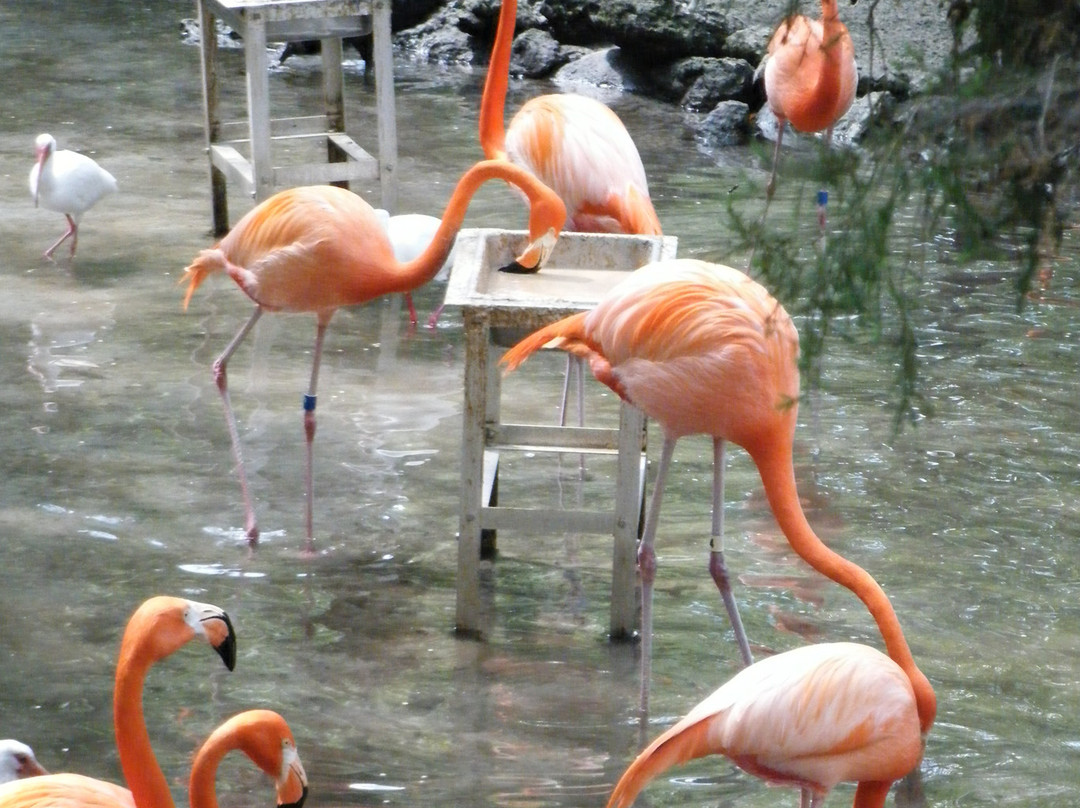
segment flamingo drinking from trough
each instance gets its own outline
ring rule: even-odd
[[[654,544],[664,486],[678,438],[699,433],[712,436],[714,444],[713,524],[709,568],[727,609],[744,663],[751,664],[750,649],[731,589],[722,546],[723,452],[726,440],[746,448],[759,471],[772,512],[793,549],[813,567],[839,583],[837,564],[805,519],[796,488],[792,457],[799,393],[798,334],[786,311],[762,286],[734,268],[690,259],[674,259],[643,266],[612,289],[592,311],[578,313],[541,329],[518,343],[501,359],[511,371],[542,346],[558,348],[587,360],[595,377],[660,424],[665,438],[638,553],[642,590],[642,660],[641,711],[647,713],[652,637],[652,594],[656,563]]]
[[[29,174],[29,187],[35,205],[64,214],[68,225],[64,234],[45,251],[44,256],[51,259],[54,252],[66,239],[71,238],[70,255],[73,259],[77,248],[78,226],[81,217],[103,197],[117,191],[117,183],[114,177],[89,157],[69,150],[58,150],[55,138],[44,132],[35,139],[35,163]]]
[[[38,762],[31,747],[20,741],[13,739],[0,740],[0,784],[24,778],[49,774]]]
[[[220,607],[175,597],[157,596],[142,603],[130,617],[122,639],[117,665],[113,698],[114,725],[121,766],[128,788],[103,781],[72,774],[53,774],[0,785],[0,808],[45,808],[46,804],[57,805],[58,801],[49,798],[50,788],[61,788],[77,805],[96,806],[102,800],[119,808],[173,808],[171,791],[152,750],[144,718],[142,700],[143,686],[149,668],[197,637],[207,640],[220,656],[230,671],[235,665],[236,641],[230,618]]]
[[[278,808],[301,808],[307,794],[307,778],[291,732],[283,717],[271,710],[250,710],[232,717],[215,729],[196,753],[189,780],[189,800],[191,808],[218,808],[215,784],[215,776],[220,762],[228,752],[237,749],[244,752],[258,767],[273,779],[276,788]],[[65,773],[36,778],[0,789],[0,805],[16,808],[53,808],[60,805],[70,808],[173,808],[171,797],[165,802],[137,803],[132,792],[111,783],[76,774]]]
[[[206,277],[216,272],[226,272],[256,304],[252,315],[213,364],[213,375],[225,407],[227,423],[245,505],[245,531],[250,546],[257,544],[258,528],[244,469],[235,419],[228,394],[226,369],[229,359],[264,311],[313,312],[318,318],[310,382],[303,406],[306,443],[306,552],[313,552],[313,497],[312,446],[315,429],[316,388],[325,331],[336,308],[364,303],[381,295],[412,291],[436,275],[450,252],[472,196],[488,180],[501,179],[518,187],[530,199],[529,220],[530,242],[517,261],[528,268],[546,261],[566,218],[562,201],[528,171],[502,160],[478,162],[465,173],[456,186],[435,235],[419,258],[403,263],[395,259],[391,243],[371,206],[354,193],[331,186],[298,187],[277,193],[249,212],[214,248],[202,251],[187,268],[181,282],[188,282],[184,307]]]

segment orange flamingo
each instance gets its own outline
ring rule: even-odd
[[[407,292],[434,278],[451,250],[473,194],[488,180],[502,179],[523,191],[530,200],[529,227],[531,241],[516,262],[529,268],[547,259],[565,220],[565,208],[557,196],[527,171],[504,161],[481,161],[468,170],[455,188],[434,238],[418,258],[404,263],[395,260],[392,245],[374,210],[360,196],[332,186],[299,187],[277,193],[249,212],[214,248],[202,251],[187,268],[181,282],[188,281],[184,307],[207,275],[225,271],[256,304],[253,314],[213,364],[214,379],[224,403],[229,433],[245,506],[245,531],[250,546],[257,544],[258,529],[244,469],[237,428],[228,393],[226,367],[231,355],[265,311],[314,312],[318,320],[309,388],[303,402],[306,443],[306,551],[313,551],[313,505],[312,444],[315,431],[316,388],[325,330],[336,308],[360,304],[385,294]]]
[[[779,121],[771,174],[767,187],[767,197],[771,199],[774,191],[782,138],[785,126],[789,121],[797,131],[808,132],[826,131],[826,143],[830,143],[834,124],[848,111],[854,99],[858,79],[853,45],[846,27],[839,19],[836,0],[821,0],[822,15],[820,20],[813,20],[802,15],[791,15],[782,22],[770,40],[763,66],[767,102]]]
[[[234,749],[241,750],[275,781],[278,808],[301,808],[307,793],[307,779],[288,725],[280,715],[270,710],[251,710],[235,716],[218,727],[198,750],[191,770],[189,796],[191,808],[218,808],[214,780],[219,763],[226,753]],[[111,783],[76,774],[67,773],[35,778],[0,790],[0,805],[16,808],[46,808],[58,805],[87,808],[150,808],[134,801],[132,792]],[[174,805],[170,796],[167,801],[150,804],[168,808]]]
[[[774,784],[801,787],[803,807],[820,808],[829,790],[839,782],[857,781],[853,808],[883,808],[890,785],[913,770],[921,760],[926,733],[933,722],[936,704],[932,689],[913,661],[902,637],[892,640],[889,657],[868,646],[852,643],[834,643],[810,645],[770,657],[744,669],[692,709],[686,716],[652,742],[630,765],[615,787],[606,808],[628,808],[645,785],[665,769],[708,754],[723,754],[741,768]]]
[[[14,739],[0,740],[0,783],[8,782],[19,779],[49,774],[38,762],[32,749],[26,744]]]
[[[587,360],[596,378],[659,423],[665,437],[638,555],[642,586],[642,715],[647,713],[652,637],[652,593],[656,564],[654,543],[664,486],[677,440],[684,435],[707,434],[714,438],[713,519],[709,570],[724,600],[744,662],[750,665],[750,651],[731,589],[722,546],[723,452],[728,439],[746,449],[757,466],[771,510],[792,548],[818,571],[857,592],[879,623],[897,621],[882,613],[889,602],[872,601],[849,581],[853,565],[827,549],[808,524],[797,495],[792,456],[799,393],[798,334],[786,311],[763,287],[738,270],[689,258],[656,262],[638,270],[613,289],[593,310],[576,314],[539,330],[510,349],[501,360],[511,371],[540,347],[556,347]]]
[[[479,119],[480,142],[487,159],[507,159],[528,169],[558,194],[566,206],[569,230],[650,235],[661,235],[661,227],[650,198],[644,167],[632,139],[614,111],[594,99],[575,94],[550,94],[530,99],[513,117],[508,131],[504,129],[504,112],[518,0],[503,0],[481,103]]]
[[[114,687],[114,724],[121,766],[130,791],[118,785],[74,774],[53,774],[11,782],[0,787],[0,808],[44,808],[44,801],[54,805],[58,802],[48,799],[52,788],[61,788],[79,804],[96,805],[102,802],[122,808],[172,808],[173,804],[168,784],[153,753],[145,723],[142,702],[143,685],[150,667],[197,637],[205,638],[221,657],[230,671],[235,665],[236,641],[230,618],[220,607],[175,597],[157,596],[144,602],[130,617],[121,642]]]

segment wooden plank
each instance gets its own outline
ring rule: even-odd
[[[254,196],[255,186],[250,163],[233,147],[223,144],[217,144],[210,147],[210,154],[211,162],[226,176],[228,180],[239,184],[243,193],[249,196]]]
[[[359,180],[372,180],[377,178],[378,167],[374,160],[367,162],[350,161],[346,162],[332,163],[317,163],[274,167],[272,175],[272,184],[277,187],[293,187],[303,185],[326,184]]]
[[[532,451],[567,451],[590,450],[598,454],[615,454],[618,450],[619,430],[611,428],[591,427],[564,427],[556,425],[544,425],[508,423],[488,425],[486,441],[488,445]]]
[[[372,59],[374,63],[379,156],[379,174],[382,207],[394,214],[397,204],[397,182],[398,160],[393,68],[391,22],[391,0],[372,0],[373,48]]]

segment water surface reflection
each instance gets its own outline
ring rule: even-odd
[[[635,648],[606,643],[609,543],[592,536],[500,537],[500,558],[487,574],[497,617],[488,643],[460,641],[452,636],[462,359],[461,318],[445,313],[437,330],[408,335],[398,300],[338,313],[330,331],[321,383],[316,524],[323,557],[302,561],[302,431],[299,405],[315,328],[310,317],[268,317],[231,370],[265,543],[252,558],[242,548],[241,513],[221,410],[208,366],[249,313],[248,301],[228,282],[208,284],[185,315],[175,281],[192,254],[209,243],[209,202],[201,133],[197,53],[180,42],[178,20],[193,13],[188,2],[69,4],[9,0],[0,6],[6,103],[0,125],[4,296],[0,296],[2,548],[5,618],[1,621],[3,733],[30,741],[45,766],[118,778],[108,707],[116,646],[126,615],[147,594],[168,591],[218,603],[232,612],[241,642],[236,673],[219,672],[199,654],[181,652],[151,675],[146,704],[154,742],[180,800],[190,752],[217,720],[244,707],[274,706],[290,718],[312,781],[312,804],[596,807],[637,748]],[[871,570],[889,592],[941,703],[920,782],[926,805],[1062,805],[1080,791],[1080,721],[1077,529],[1076,234],[1072,232],[1053,281],[1059,304],[1014,311],[1008,266],[954,267],[946,255],[924,302],[938,316],[923,349],[937,416],[892,440],[887,368],[861,343],[831,345],[823,383],[797,433],[797,475],[811,522],[833,547]],[[733,673],[736,653],[706,567],[711,445],[703,439],[680,442],[659,535],[653,726],[664,726]],[[729,554],[749,635],[762,653],[820,639],[878,642],[869,619],[854,598],[808,573],[777,532],[748,459],[736,450],[729,471]],[[629,97],[616,104],[643,152],[661,218],[680,239],[680,254],[722,258],[731,248],[721,203],[731,186],[762,181],[759,155],[735,150],[720,165],[698,151],[675,110]],[[398,83],[402,210],[436,213],[463,168],[478,156],[474,131],[481,74],[402,64]],[[25,186],[35,134],[49,130],[67,147],[88,151],[117,176],[122,190],[86,216],[76,264],[48,264],[39,257],[59,222],[30,205]],[[753,806],[795,801],[716,760],[682,768],[649,787],[640,804]],[[562,361],[535,361],[515,379],[528,409],[552,412]],[[489,186],[477,198],[466,224],[521,227],[525,216],[509,191]],[[227,760],[219,780],[225,806],[270,798],[249,765]],[[521,486],[574,503],[575,459],[552,472],[519,464]],[[271,78],[279,97],[315,104],[318,75],[302,66]],[[354,81],[348,95],[355,132],[373,126],[371,95]],[[443,289],[435,284],[417,295],[421,312],[437,304]],[[603,496],[603,467],[580,496]],[[512,87],[511,108],[539,88]],[[828,804],[849,804],[851,789],[841,788]]]

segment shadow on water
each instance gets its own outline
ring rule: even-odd
[[[0,298],[0,523],[5,615],[1,622],[3,734],[29,741],[46,767],[119,778],[108,708],[116,647],[127,614],[150,593],[171,592],[217,603],[231,611],[241,642],[236,673],[224,673],[200,650],[185,649],[151,674],[146,701],[152,738],[179,801],[191,750],[218,720],[245,707],[275,706],[293,725],[312,784],[312,804],[597,806],[638,747],[636,646],[606,642],[610,542],[600,536],[499,537],[499,558],[485,567],[493,630],[483,644],[453,637],[463,341],[460,317],[446,311],[437,329],[410,334],[394,299],[337,314],[328,335],[316,446],[316,531],[322,556],[302,561],[302,435],[300,406],[315,329],[310,316],[268,317],[229,369],[266,543],[251,557],[240,542],[241,508],[210,363],[248,315],[250,302],[225,278],[207,284],[182,312],[179,271],[211,238],[196,51],[179,40],[179,20],[195,13],[188,2],[80,4],[13,1],[0,5],[6,102],[0,121],[0,220],[4,293]],[[1065,805],[1080,789],[1080,633],[1077,629],[1076,470],[1080,466],[1075,343],[1076,235],[1068,233],[1053,289],[1069,306],[1033,305],[1019,316],[1000,266],[957,270],[943,250],[939,276],[923,297],[941,318],[922,350],[938,415],[892,440],[886,368],[867,344],[834,344],[796,437],[797,476],[811,523],[832,546],[872,571],[890,594],[941,704],[918,785],[896,792],[896,805]],[[680,441],[660,525],[652,730],[659,730],[734,673],[737,655],[706,566],[711,445]],[[732,451],[728,479],[729,556],[748,633],[760,653],[829,638],[878,643],[873,626],[855,598],[809,573],[778,533],[745,453]],[[762,184],[762,160],[741,149],[714,160],[697,149],[676,111],[638,98],[616,103],[643,153],[660,215],[683,255],[723,260],[731,249],[722,200],[733,186]],[[398,64],[401,209],[436,214],[460,172],[478,156],[475,114],[483,75],[476,71]],[[75,265],[48,264],[39,255],[63,224],[59,216],[31,208],[25,185],[35,134],[48,130],[66,147],[88,152],[117,176],[122,191],[86,215]],[[774,792],[721,760],[699,761],[653,783],[640,804],[770,806],[795,795]],[[550,471],[524,457],[515,468],[521,494],[574,506],[576,457]],[[563,364],[538,361],[514,378],[526,407],[542,418],[553,412]],[[466,225],[522,227],[524,210],[509,190],[486,186],[470,210]],[[267,787],[245,762],[226,760],[219,782],[223,805],[248,804]],[[300,63],[270,80],[277,97],[315,105],[318,75]],[[373,127],[371,92],[349,76],[350,129],[363,134]],[[421,313],[440,302],[444,287],[433,284],[416,294]],[[226,57],[233,102],[242,88],[239,56]],[[602,497],[605,471],[598,467],[582,496]],[[537,85],[514,85],[507,105],[514,109]],[[780,192],[770,217],[798,206]],[[848,804],[852,791],[844,786],[828,804]],[[591,384],[590,402],[611,395]],[[234,220],[249,204],[233,197]]]

